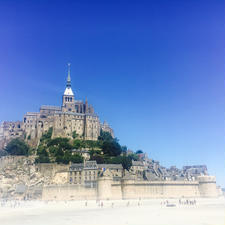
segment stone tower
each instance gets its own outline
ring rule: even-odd
[[[66,88],[64,92],[62,103],[62,111],[65,112],[75,112],[75,106],[74,108],[75,101],[73,92],[71,86],[70,68],[70,63],[68,63],[68,74]]]
[[[199,184],[199,188],[200,196],[203,197],[218,197],[218,194],[216,186],[216,180],[215,176],[199,176],[198,178]]]

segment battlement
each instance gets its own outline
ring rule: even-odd
[[[214,176],[198,176],[197,179],[199,182],[200,183],[216,183],[216,177]]]

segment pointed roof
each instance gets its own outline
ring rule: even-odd
[[[70,70],[70,65],[72,64],[68,63],[68,71],[67,84],[66,86],[69,87],[71,87],[71,83]]]
[[[71,83],[70,70],[70,65],[72,64],[68,63],[68,72],[67,81],[66,88],[64,92],[64,95],[68,95],[73,96],[74,95],[71,87]]]

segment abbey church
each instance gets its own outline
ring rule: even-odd
[[[46,132],[51,128],[53,129],[52,137],[65,137],[72,138],[74,131],[75,131],[79,138],[86,140],[97,140],[101,129],[104,131],[110,132],[112,136],[114,136],[113,131],[105,121],[102,125],[98,116],[94,111],[94,108],[88,103],[87,99],[84,101],[78,100],[76,99],[71,86],[70,65],[68,63],[68,74],[66,86],[64,93],[62,97],[62,106],[41,106],[39,112],[29,112],[24,115],[23,121],[9,122],[3,122],[0,126],[0,149],[4,147],[11,139],[21,137],[26,139],[28,143],[34,146],[38,144],[42,134]]]

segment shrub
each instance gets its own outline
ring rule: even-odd
[[[29,148],[27,144],[22,140],[18,138],[11,140],[7,145],[5,149],[6,152],[11,155],[28,155]]]

